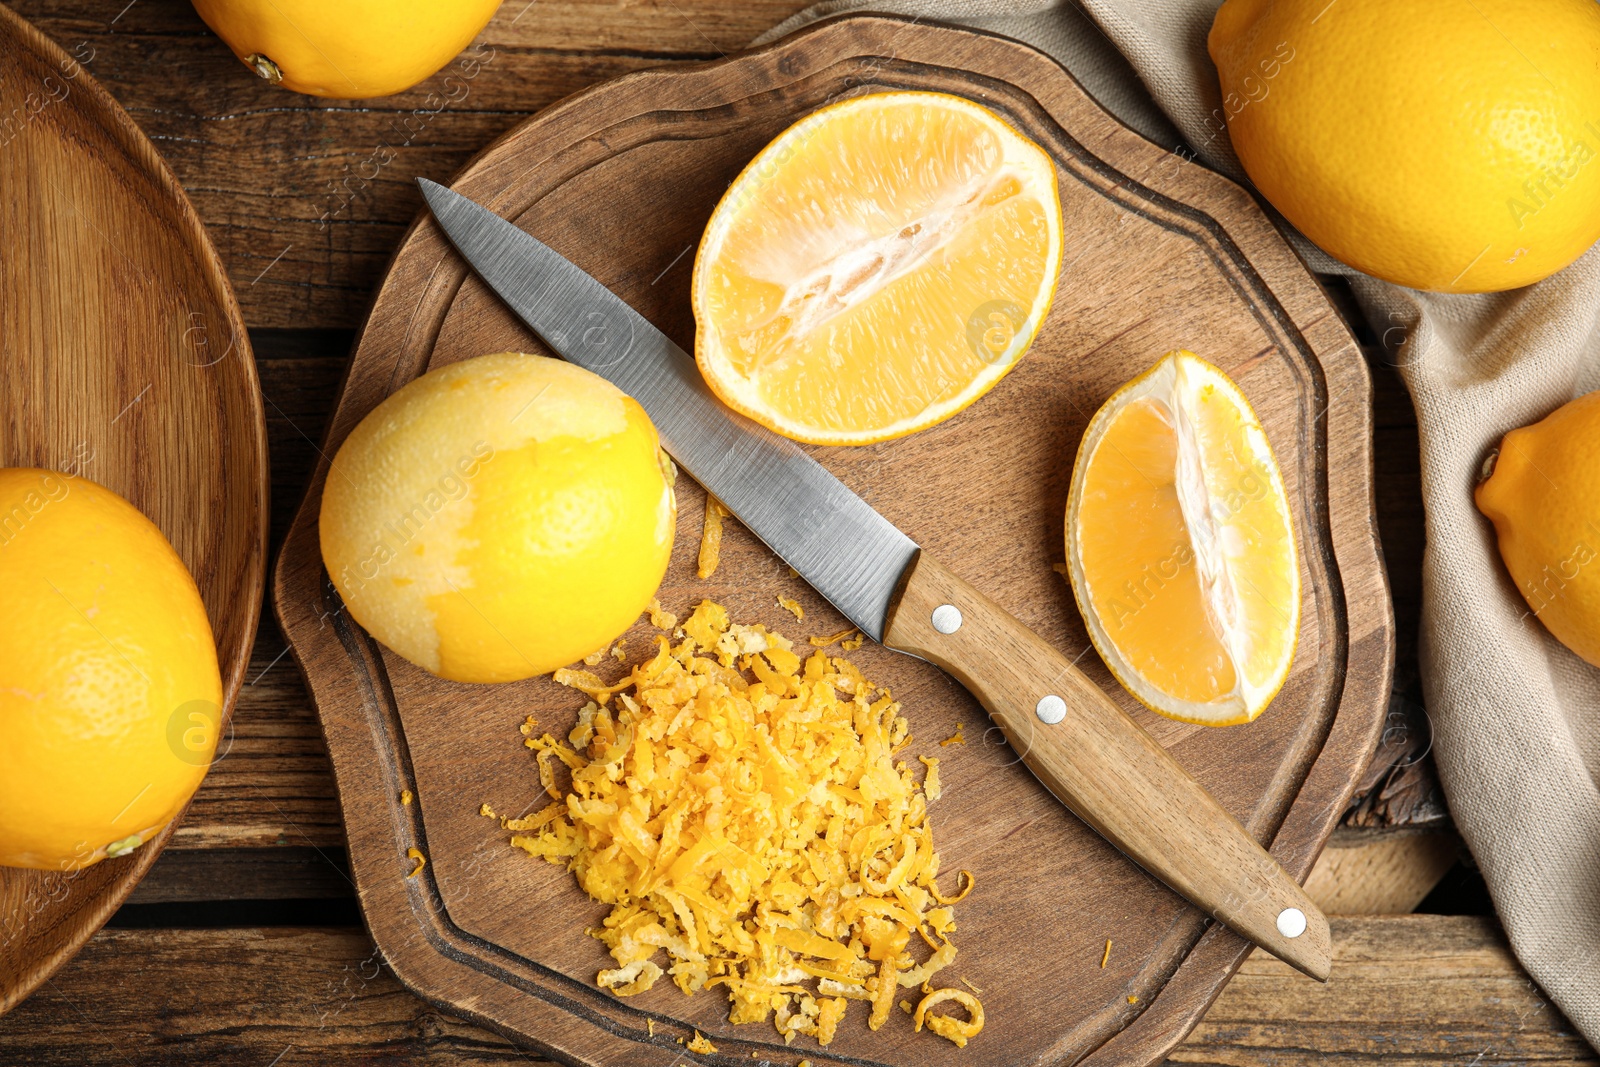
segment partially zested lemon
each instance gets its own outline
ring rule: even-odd
[[[1117,391],[1092,418],[1079,450],[1068,500],[1065,528],[1069,575],[1091,639],[1112,673],[1132,694],[1153,710],[1172,719],[1218,726],[1252,721],[1284,685],[1295,651],[1300,611],[1300,581],[1294,531],[1284,485],[1265,433],[1244,395],[1224,372],[1190,352],[1178,350]]]
[[[571,363],[536,355],[498,352],[436,368],[403,386],[369,411],[339,447],[330,466],[319,509],[319,540],[327,572],[356,622],[398,655],[449,681],[479,683],[515,681],[548,672],[606,648],[647,609],[666,571],[676,531],[675,468],[661,450],[656,430],[641,405],[604,378]]]
[[[1061,264],[1062,224],[1053,163],[1047,154],[992,111],[961,97],[929,92],[890,92],[852,98],[812,113],[768,145],[730,186],[711,218],[698,251],[692,284],[697,361],[711,388],[731,407],[787,437],[819,444],[863,444],[905,435],[953,416],[992,388],[1023,356],[1050,307]]]

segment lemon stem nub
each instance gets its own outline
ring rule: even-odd
[[[1487,481],[1494,473],[1500,452],[1499,447],[1495,447],[1486,455],[1480,467],[1478,475],[1478,483],[1481,484]]]
[[[255,73],[270,84],[275,86],[280,84],[283,80],[283,72],[276,63],[268,57],[260,53],[253,53],[245,58],[245,63],[253,69]]]
[[[107,846],[106,854],[108,858],[118,858],[130,853],[142,844],[143,839],[140,834],[135,834],[115,842]]]

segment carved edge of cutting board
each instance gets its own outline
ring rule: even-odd
[[[9,44],[8,63],[40,63],[47,72],[74,70],[71,89],[87,101],[71,104],[74,122],[93,129],[94,139],[82,138],[83,152],[113,151],[108,167],[132,196],[160,202],[165,224],[200,269],[200,284],[229,328],[232,347],[218,360],[234,356],[247,398],[242,418],[224,422],[230,441],[254,461],[254,515],[237,518],[255,529],[246,535],[251,547],[241,566],[222,574],[196,574],[204,592],[220,587],[235,604],[221,626],[213,619],[225,696],[218,731],[226,738],[234,705],[249,664],[266,582],[269,494],[266,430],[260,390],[246,328],[227,274],[194,207],[159,152],[113,97],[58,45],[6,6],[0,3],[0,40]],[[0,868],[0,883],[11,880],[29,912],[27,937],[17,958],[0,956],[0,1015],[16,1005],[68,961],[117,910],[154,863],[185,816],[187,804],[158,835],[124,858],[105,861],[71,874]],[[40,118],[36,111],[27,121],[52,122],[59,118],[52,112]],[[149,463],[163,462],[164,457],[146,457]]]
[[[1074,135],[1090,157],[1118,160],[1116,168],[1101,163],[1108,186],[1188,211],[1259,285],[1262,302],[1281,328],[1303,342],[1325,376],[1327,457],[1321,468],[1341,471],[1341,496],[1332,502],[1321,485],[1347,627],[1339,713],[1274,837],[1273,855],[1302,880],[1340,816],[1376,741],[1386,707],[1393,652],[1392,617],[1372,519],[1370,386],[1361,353],[1311,276],[1245,190],[1142,139],[1104,114],[1057,64],[1028,47],[989,35],[874,15],[828,20],[757,52],[694,68],[640,72],[579,93],[505,135],[463,169],[479,195],[516,182],[530,164],[506,151],[536,125],[540,139],[564,145],[590,121],[584,111],[606,96],[615,113],[694,108],[694,91],[755,58],[767,80],[795,78],[848,58],[898,54],[894,46],[930,35],[961,35],[983,43],[968,56],[978,76],[1028,86],[1044,111],[1071,116]],[[422,995],[445,1009],[466,1015],[569,1062],[681,1063],[683,1026],[669,1021],[650,1043],[624,1032],[632,1028],[551,986],[549,975],[536,984],[505,969],[510,954],[451,926],[434,893],[391,878],[362,879],[358,862],[357,878],[367,919],[402,979],[418,965],[430,968]],[[327,700],[365,705],[371,731],[389,736],[391,748],[374,764],[339,759],[348,746],[373,746],[346,717],[322,716],[343,794],[356,775],[406,781],[409,758],[377,647],[344,619],[321,567],[315,536],[315,511],[327,463],[324,457],[292,526],[275,576],[275,604],[320,709]],[[425,216],[406,234],[391,266],[404,263],[412,285],[397,295],[386,282],[356,350],[325,440],[325,456],[382,397],[420,373],[433,337],[384,335],[414,355],[380,366],[395,355],[364,348],[377,319],[413,321],[409,312],[454,293],[461,271],[436,268],[453,253]],[[1204,935],[1131,1025],[1095,1049],[1059,1050],[1069,1060],[1099,1065],[1152,1063],[1183,1038],[1249,951],[1247,942],[1215,926]],[[407,836],[425,842],[417,810],[356,811],[345,805],[350,838]],[[587,1039],[581,1059],[562,1051],[558,1034],[581,1018]],[[544,160],[555,184],[589,164],[570,155]],[[705,1063],[750,1063],[744,1042],[732,1041]],[[493,969],[505,988],[484,990],[476,972]],[[533,1026],[509,1027],[498,1016],[513,1009]],[[815,1063],[844,1062],[821,1050],[804,1053]],[[431,927],[410,922],[411,912],[428,915]],[[550,1042],[528,1037],[533,1030],[554,1035]],[[1203,214],[1187,205],[1206,202]]]

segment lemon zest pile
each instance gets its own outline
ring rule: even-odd
[[[711,1054],[717,1051],[716,1046],[699,1032],[695,1031],[694,1038],[686,1044],[686,1050],[701,1054]]]
[[[730,516],[731,512],[714,497],[707,494],[702,534],[697,563],[697,577],[702,580],[710,578],[718,567],[720,559],[720,550],[723,532],[723,519]]]
[[[782,634],[731,622],[722,606],[704,600],[683,624],[681,644],[657,636],[657,653],[610,687],[586,671],[558,670],[554,678],[591,696],[566,744],[524,728],[545,790],[558,800],[521,819],[502,819],[514,846],[572,870],[583,890],[613,909],[593,935],[605,943],[618,966],[600,972],[597,983],[622,997],[644,991],[665,973],[686,993],[724,986],[733,1024],[771,1020],[787,1044],[803,1033],[825,1046],[832,1040],[852,998],[870,1001],[869,1028],[885,1023],[900,989],[923,986],[956,957],[952,904],[973,888],[969,872],[961,896],[945,898],[935,882],[940,862],[927,817],[929,776],[937,793],[937,761],[930,762],[922,783],[897,755],[909,739],[909,727],[888,691],[873,685],[847,660],[816,651],[803,659]],[[936,1016],[929,1028],[960,1045],[982,1025],[980,1006],[971,1024]],[[572,784],[564,793],[554,789],[555,762],[565,767]],[[653,959],[662,948],[670,960],[665,970]]]

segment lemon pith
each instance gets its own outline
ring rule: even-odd
[[[212,632],[195,582],[160,530],[124,498],[88,480],[41,469],[0,469],[0,587],[6,590],[6,611],[0,613],[0,865],[70,871],[124,853],[156,835],[188,801],[205,773],[216,747],[223,693]]]
[[[786,436],[815,444],[861,444],[900,436],[945,420],[977,400],[1017,364],[1049,311],[1061,263],[1061,216],[1053,162],[1045,152],[988,109],[960,97],[929,92],[892,92],[856,97],[819,109],[782,133],[745,168],[718,204],[698,249],[692,282],[697,361],[711,388],[731,407]]]
[[[1266,436],[1244,396],[1223,372],[1190,352],[1170,354],[1115,393],[1092,418],[1080,445],[1069,495],[1065,527],[1069,577],[1093,643],[1118,681],[1151,709],[1174,719],[1211,725],[1247,722],[1259,715],[1286,681],[1297,639],[1300,605],[1298,559],[1285,489]]]
[[[408,660],[446,679],[475,682],[510,681],[548,672],[605,646],[639,617],[661,581],[672,547],[676,515],[670,468],[644,409],[609,382],[570,363],[538,356],[506,353],[470,359],[426,374],[385,399],[354,429],[335,455],[325,486],[319,522],[323,562],[354,618],[380,641]]]

